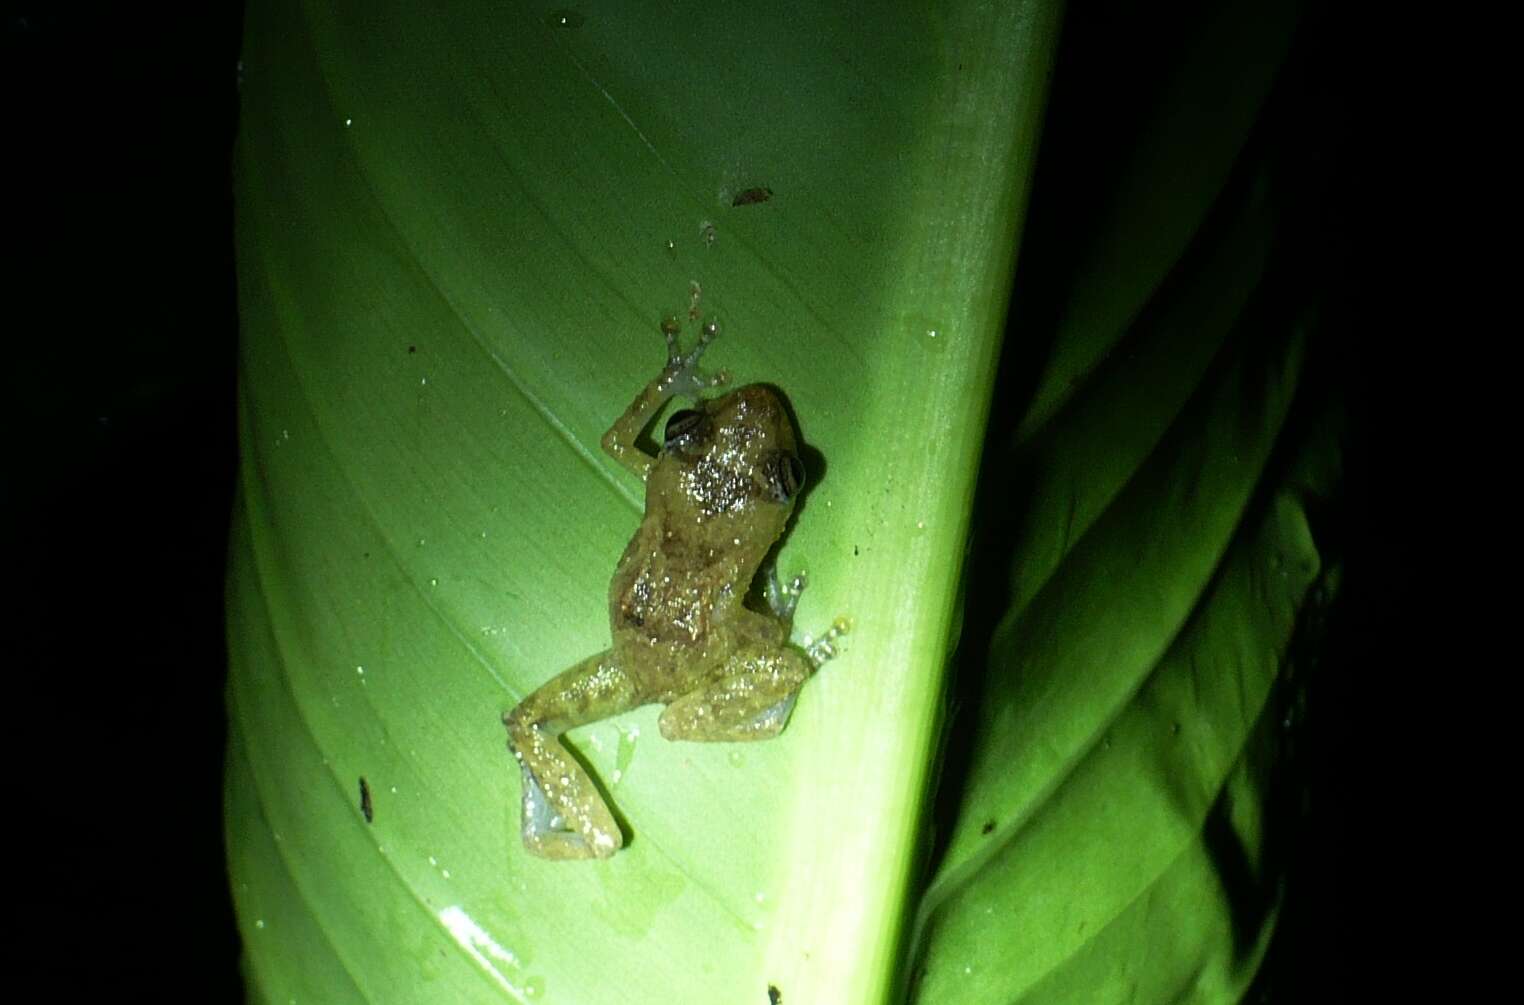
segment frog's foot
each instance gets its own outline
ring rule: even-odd
[[[781,583],[775,565],[771,565],[768,569],[765,587],[765,599],[773,614],[786,623],[791,623],[800,596],[808,584],[806,573],[801,572],[792,577],[788,584]]]
[[[617,852],[623,843],[622,834],[600,797],[590,789],[591,782],[577,765],[561,750],[561,769],[570,773],[561,775],[562,789],[554,801],[548,797],[538,775],[529,766],[520,748],[510,742],[514,755],[520,764],[522,783],[522,839],[527,850],[538,856],[555,860],[606,858]],[[543,754],[534,760],[546,761]]]
[[[730,379],[729,373],[722,369],[711,375],[698,370],[698,364],[708,346],[719,334],[719,327],[713,320],[702,324],[698,343],[686,353],[681,352],[678,345],[678,336],[681,326],[677,319],[669,317],[663,320],[661,328],[666,340],[668,361],[660,379],[660,390],[666,397],[681,395],[692,398],[698,397],[702,391],[727,384]]]
[[[816,638],[806,634],[800,643],[808,657],[813,670],[818,670],[828,661],[837,655],[841,636],[848,634],[851,628],[851,622],[845,617],[838,617],[824,634]]]
[[[567,825],[566,819],[553,809],[533,773],[521,764],[523,793],[522,806],[522,837],[526,849],[538,856],[554,860],[571,860],[609,857],[622,845],[622,835],[615,829],[612,841],[599,839],[603,836],[595,832],[592,840]]]

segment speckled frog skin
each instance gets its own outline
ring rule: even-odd
[[[794,428],[775,391],[755,383],[706,400],[696,396],[725,380],[700,376],[695,365],[718,329],[705,324],[698,345],[685,356],[677,351],[676,324],[665,324],[669,362],[603,436],[603,449],[646,483],[645,516],[616,567],[608,592],[612,646],[554,677],[502,717],[522,776],[522,837],[528,852],[553,860],[607,858],[621,848],[624,837],[592,780],[558,740],[566,730],[650,703],[665,703],[659,729],[667,740],[746,741],[772,738],[784,728],[800,688],[816,664],[788,641],[800,579],[786,592],[770,574],[767,594],[772,613],[758,613],[741,603],[765,557],[783,532],[804,479]],[[654,458],[635,442],[647,422],[669,399],[680,394],[697,398],[692,408],[677,411],[667,421],[661,449]]]

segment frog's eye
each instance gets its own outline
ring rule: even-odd
[[[765,467],[775,500],[781,503],[785,503],[793,499],[802,488],[805,482],[805,470],[799,458],[792,454],[779,452]]]
[[[696,439],[701,439],[707,432],[709,423],[707,413],[694,409],[683,409],[674,413],[667,422],[664,434],[664,448],[670,451],[687,445]]]

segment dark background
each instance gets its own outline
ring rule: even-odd
[[[19,657],[11,666],[6,762],[13,788],[6,815],[20,887],[10,900],[23,945],[9,956],[43,977],[46,1000],[241,1002],[238,947],[223,861],[221,783],[225,736],[222,580],[236,459],[234,412],[236,322],[229,167],[236,124],[240,4],[156,5],[35,3],[7,6],[0,68],[5,94],[8,329],[2,365],[7,464],[0,488]]]
[[[237,328],[230,184],[241,4],[124,9],[117,4],[36,4],[7,7],[1,65],[7,99],[9,291],[14,319],[2,368],[9,463],[0,482],[17,635],[7,759],[19,797],[7,802],[22,884],[12,904],[33,943],[20,954],[73,999],[234,1002],[243,1000],[221,834],[225,664],[222,597],[227,524],[236,476],[235,367]],[[1281,809],[1292,825],[1285,851],[1287,898],[1280,927],[1253,1000],[1329,1000],[1345,995],[1340,933],[1348,924],[1340,862],[1349,780],[1344,718],[1352,706],[1349,670],[1361,621],[1360,453],[1354,450],[1347,493],[1324,512],[1322,544],[1347,561],[1346,602],[1334,610],[1287,713],[1302,723],[1286,759]],[[1299,187],[1281,260],[1307,263],[1298,276],[1326,300],[1320,358],[1323,392],[1348,397],[1354,417],[1351,444],[1361,443],[1353,350],[1340,331],[1354,326],[1340,293],[1350,234],[1343,208],[1350,191],[1341,33],[1326,16],[1306,22],[1291,64],[1253,141],[1255,151],[1286,160]],[[1149,18],[1124,13],[1125,34],[1104,27],[1126,4],[1077,0],[1070,5],[1027,242],[1074,230],[1118,131],[1097,129],[1094,150],[1082,136],[1094,113],[1118,114],[1116,74],[1146,76]]]

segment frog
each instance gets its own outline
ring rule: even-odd
[[[530,854],[552,860],[608,859],[623,847],[625,836],[589,773],[560,741],[566,730],[614,717],[646,704],[663,704],[658,730],[667,741],[750,742],[774,738],[785,728],[803,684],[833,652],[830,641],[844,626],[801,648],[790,643],[794,610],[806,581],[802,574],[783,585],[769,556],[787,526],[806,479],[796,429],[777,389],[757,382],[705,398],[704,393],[729,383],[726,371],[707,376],[697,367],[720,328],[712,320],[702,323],[696,346],[682,353],[676,317],[662,321],[668,360],[601,438],[602,451],[645,484],[644,515],[612,574],[608,594],[611,647],[575,664],[535,690],[502,716],[510,750],[521,771],[522,844]],[[639,444],[640,434],[673,398],[683,396],[694,403],[670,414],[656,454]],[[765,562],[764,613],[745,603]]]

